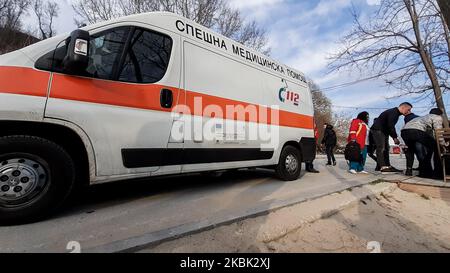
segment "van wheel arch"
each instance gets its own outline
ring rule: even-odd
[[[303,156],[302,149],[300,143],[296,141],[290,141],[286,143],[285,143],[282,149],[281,150],[281,151],[286,148],[284,147],[291,146],[295,148],[299,150],[298,151],[300,152],[301,157],[304,157]],[[302,162],[303,162],[303,158],[302,158]]]
[[[76,185],[75,184],[77,190],[85,187],[90,184],[90,168],[88,152],[84,143],[80,135],[76,131],[69,127],[57,124],[44,122],[14,121],[0,121],[0,137],[18,135],[24,135],[43,138],[53,142],[64,148],[74,161],[77,174]]]

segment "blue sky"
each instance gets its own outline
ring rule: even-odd
[[[353,5],[363,17],[375,11],[380,0],[249,0],[245,1],[233,0],[232,4],[240,8],[248,17],[257,21],[268,29],[272,51],[272,57],[281,61],[302,71],[324,88],[354,81],[371,75],[369,70],[362,75],[356,71],[348,71],[330,74],[327,65],[329,61],[329,56],[339,48],[338,40],[352,29],[352,18],[350,10]],[[395,96],[397,90],[390,88],[381,80],[372,80],[341,89],[325,92],[335,106],[362,107],[358,109],[345,109],[336,107],[335,112],[343,112],[348,115],[353,116],[367,108],[392,108],[404,101],[411,101],[416,107],[428,107],[431,103],[430,99],[417,104],[417,99],[405,97],[394,99],[387,99]],[[426,108],[417,108],[413,111],[420,115],[426,114],[430,109]],[[369,110],[372,118],[378,116],[383,110]]]
[[[230,4],[240,9],[247,18],[255,20],[269,31],[269,44],[272,49],[272,57],[303,72],[324,88],[354,81],[371,75],[369,70],[364,76],[355,71],[329,74],[327,69],[328,57],[338,49],[338,40],[352,28],[350,9],[353,4],[363,16],[374,11],[379,0],[244,0],[231,0]],[[334,110],[353,116],[367,108],[389,108],[397,106],[401,101],[410,101],[419,107],[430,106],[430,100],[418,103],[412,98],[386,99],[396,94],[396,90],[386,86],[382,80],[372,80],[345,88],[326,92],[326,94],[332,101],[335,106],[360,107],[360,109],[345,109],[336,107]],[[73,21],[74,13],[70,6],[70,0],[56,0],[60,3],[61,14],[57,21],[57,33],[69,32],[75,28]],[[423,108],[417,108],[413,111],[421,116],[430,110]],[[369,110],[372,117],[376,117],[383,110]],[[26,22],[29,26],[35,25],[31,15]],[[450,102],[447,96],[445,102]]]

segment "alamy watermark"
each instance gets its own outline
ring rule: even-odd
[[[277,149],[280,142],[280,113],[279,106],[245,105],[238,105],[234,104],[226,105],[208,104],[204,106],[203,97],[196,97],[192,107],[185,105],[176,105],[172,111],[172,119],[183,122],[174,123],[171,133],[171,140],[175,142],[191,141],[196,142],[228,142],[253,141],[259,143],[262,149]]]

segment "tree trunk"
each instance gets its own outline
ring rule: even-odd
[[[450,27],[450,2],[447,0],[438,0],[438,3],[445,19],[448,27]]]
[[[444,128],[449,128],[449,122],[443,98],[442,91],[437,75],[435,67],[431,57],[424,44],[423,43],[420,30],[420,24],[415,5],[415,1],[408,0],[404,0],[406,6],[411,17],[412,23],[415,34],[420,55],[421,58],[426,70],[432,84],[433,89],[436,101],[437,107],[443,111]]]
[[[439,6],[437,6],[432,2],[435,7],[440,13],[440,18],[442,22],[445,38],[446,36],[447,48],[448,48],[447,53],[449,60],[449,64],[450,62],[450,2],[438,0]]]

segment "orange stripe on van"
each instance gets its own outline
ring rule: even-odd
[[[36,96],[46,97],[48,89],[48,84],[50,73],[41,71],[35,70],[31,68],[21,67],[14,67],[0,66],[0,93],[7,93],[23,95]]]
[[[50,97],[60,99],[126,107],[169,112],[178,104],[173,105],[172,109],[166,109],[160,106],[160,91],[165,88],[172,90],[174,94],[174,100],[180,104],[185,103],[185,96],[187,106],[194,111],[193,115],[224,118],[216,113],[204,113],[210,105],[218,106],[227,119],[297,128],[314,129],[314,117],[286,111],[278,110],[279,121],[271,120],[272,110],[258,105],[199,93],[155,84],[133,84],[86,78],[76,77],[54,73]],[[0,93],[10,93],[46,97],[48,81],[50,73],[27,68],[11,67],[0,67]],[[236,114],[231,118],[227,116],[227,106],[239,106],[247,109],[255,109],[254,115],[246,114],[242,116]],[[194,106],[195,98],[202,98],[202,107],[196,110]]]
[[[296,113],[280,110],[276,110],[254,104],[228,99],[204,94],[188,91],[186,97],[186,105],[191,109],[195,109],[199,113],[191,113],[197,116],[203,115],[209,117],[224,118],[224,116],[219,114],[223,113],[228,119],[241,121],[275,125],[287,127],[310,129],[314,129],[314,122],[313,117]],[[227,106],[241,106],[241,109],[245,109],[245,115],[239,115],[233,112],[234,116],[230,117],[227,113]],[[195,99],[202,98],[202,109],[196,109],[195,104]],[[221,111],[214,111],[214,108],[207,109],[211,104],[219,107]],[[275,121],[271,119],[275,117]],[[272,113],[277,111],[279,113]]]
[[[69,76],[54,73],[50,97],[60,99],[80,101],[118,106],[135,108],[170,112],[172,110],[161,107],[160,102],[160,93],[163,88],[171,89],[173,92],[175,102],[180,92],[179,88],[174,88],[153,84],[132,84],[109,81]]]

